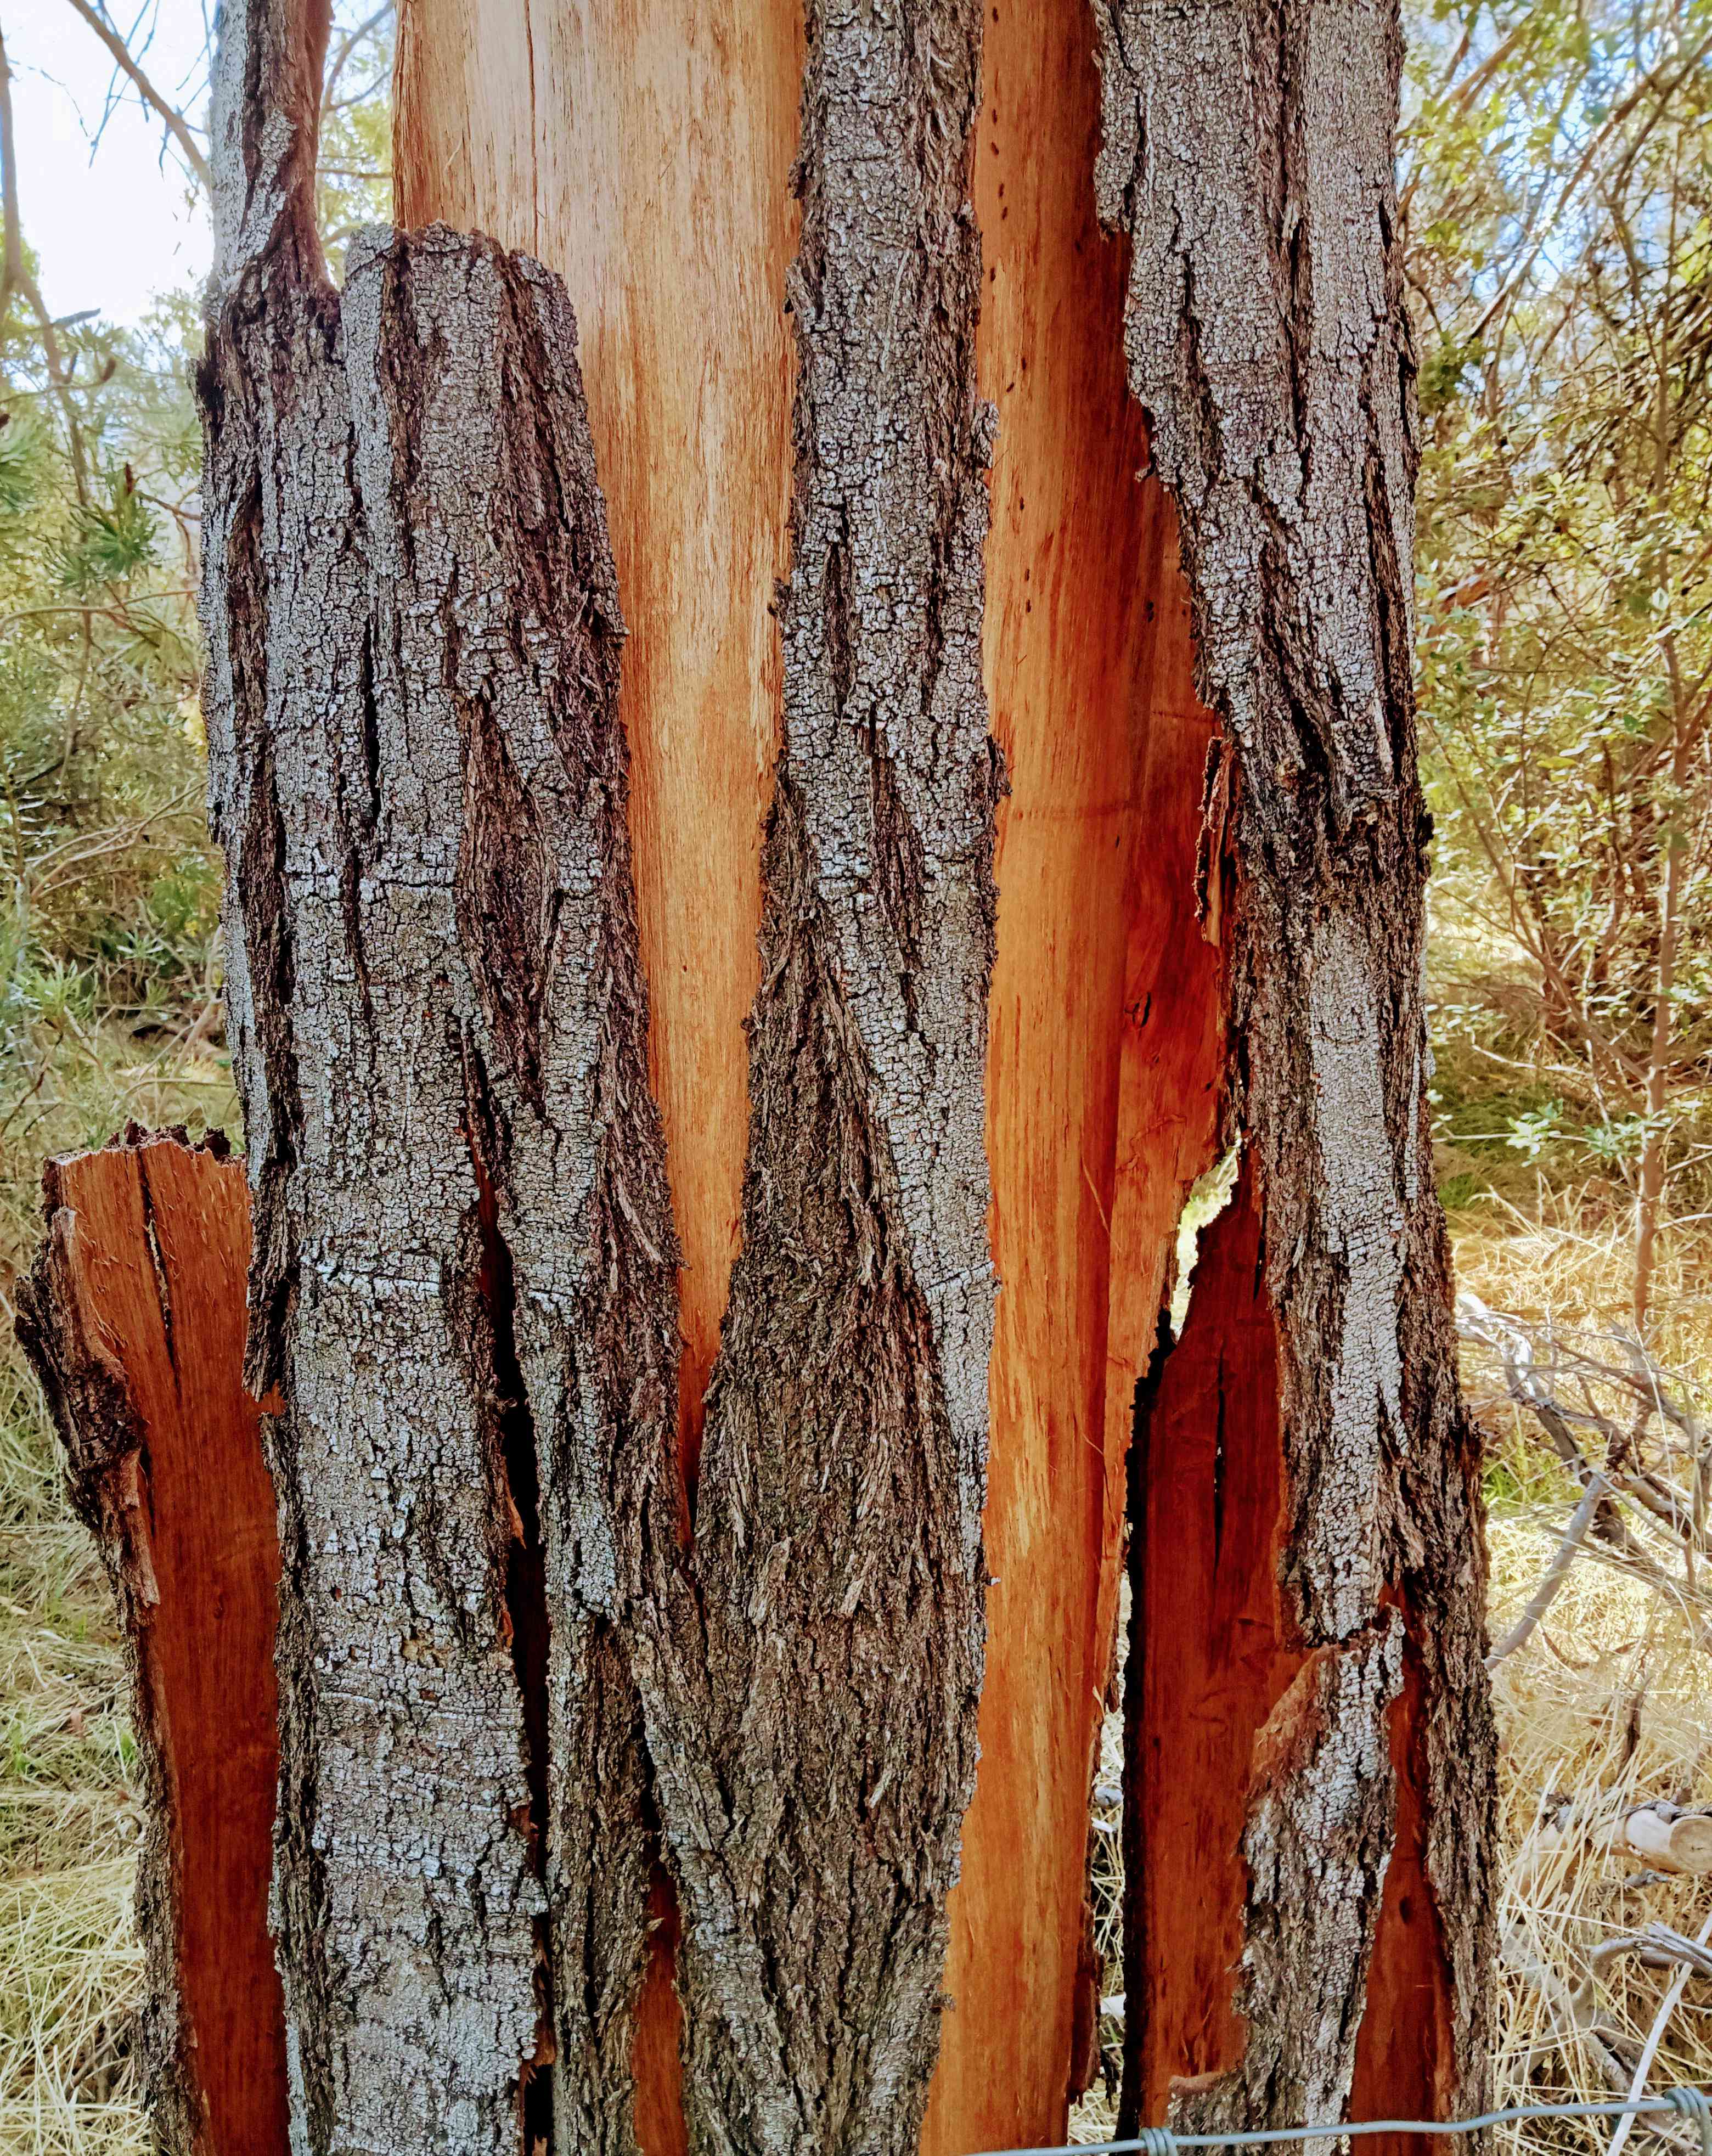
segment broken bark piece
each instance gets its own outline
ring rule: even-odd
[[[143,2040],[152,2123],[170,2156],[281,2156],[288,2147],[284,2005],[267,1919],[278,1758],[274,1641],[280,1565],[274,1498],[263,1455],[259,1409],[242,1383],[249,1210],[243,1168],[217,1137],[202,1144],[134,1130],[103,1150],[48,1163],[44,1178],[49,1235],[19,1295],[18,1334],[40,1378],[66,1453],[71,1501],[96,1540],[115,1593],[131,1675],[144,1815],[137,1906],[148,1970]]]

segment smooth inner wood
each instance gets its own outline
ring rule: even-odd
[[[1418,1650],[1406,1645],[1403,1686],[1391,1712],[1391,1760],[1397,1779],[1397,1815],[1394,1841],[1382,1890],[1365,2011],[1357,2041],[1349,2116],[1357,2120],[1390,2116],[1431,2119],[1453,2116],[1457,2096],[1453,1985],[1433,1890],[1428,1876],[1426,1831],[1425,1686]],[[1365,2144],[1374,2156],[1425,2156],[1457,2144],[1425,2136],[1375,2136]]]
[[[266,1921],[279,1758],[274,1649],[279,1568],[274,1498],[261,1449],[259,1411],[242,1385],[250,1217],[243,1163],[161,1138],[79,1156],[56,1164],[54,1196],[74,1215],[70,1248],[83,1326],[120,1373],[137,1434],[141,1507],[126,1512],[136,1543],[132,1568],[155,1583],[136,1640],[142,1711],[164,1767],[172,1849],[172,1879],[184,2064],[206,2100],[206,2156],[284,2156],[289,2145],[283,1995]]]
[[[1145,427],[1125,387],[1121,343],[1125,250],[1099,229],[1092,198],[1099,87],[1083,0],[1002,0],[987,13],[973,192],[987,266],[977,352],[981,391],[999,411],[987,585],[987,675],[993,727],[1007,756],[1012,793],[1000,809],[998,935],[987,1085],[994,1253],[1002,1286],[993,1368],[987,1548],[992,1588],[979,1774],[952,1904],[947,2014],[924,2143],[930,2156],[1062,2140],[1068,2110],[1083,1919],[1090,1774],[1110,1671],[1134,1387],[1151,1354],[1167,1258],[1186,1189],[1212,1151],[1219,1053],[1217,958],[1194,919],[1193,885],[1202,775],[1212,723],[1195,699],[1187,605],[1169,501],[1150,480]]]

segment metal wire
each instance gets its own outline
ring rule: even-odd
[[[1177,2156],[1180,2151],[1256,2147],[1320,2138],[1389,2133],[1459,2137],[1500,2125],[1535,2118],[1580,2118],[1674,2111],[1692,2122],[1699,2130],[1703,2156],[1712,2156],[1712,2103],[1699,2087],[1682,2087],[1629,2100],[1516,2107],[1451,2121],[1382,2120],[1222,2133],[1179,2134],[1165,2127],[1146,2127],[1135,2138],[1035,2148],[986,2152],[986,2156]]]

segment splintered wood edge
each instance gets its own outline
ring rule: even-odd
[[[143,1816],[136,1910],[148,1972],[142,2041],[153,2125],[162,2146],[201,2156],[288,2149],[284,2002],[266,1922],[278,1759],[273,1641],[280,1565],[274,1497],[263,1454],[261,1409],[242,1386],[250,1215],[243,1169],[218,1132],[201,1142],[132,1126],[102,1150],[49,1160],[44,1171],[47,1235],[19,1296],[18,1334],[40,1380],[66,1455],[69,1497],[96,1541],[114,1590],[131,1676]]]

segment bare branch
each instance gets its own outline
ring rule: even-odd
[[[160,117],[203,192],[210,192],[211,183],[208,162],[182,115],[156,88],[133,56],[125,39],[93,0],[67,0],[69,3],[100,39],[118,66],[136,89],[142,100]]]

